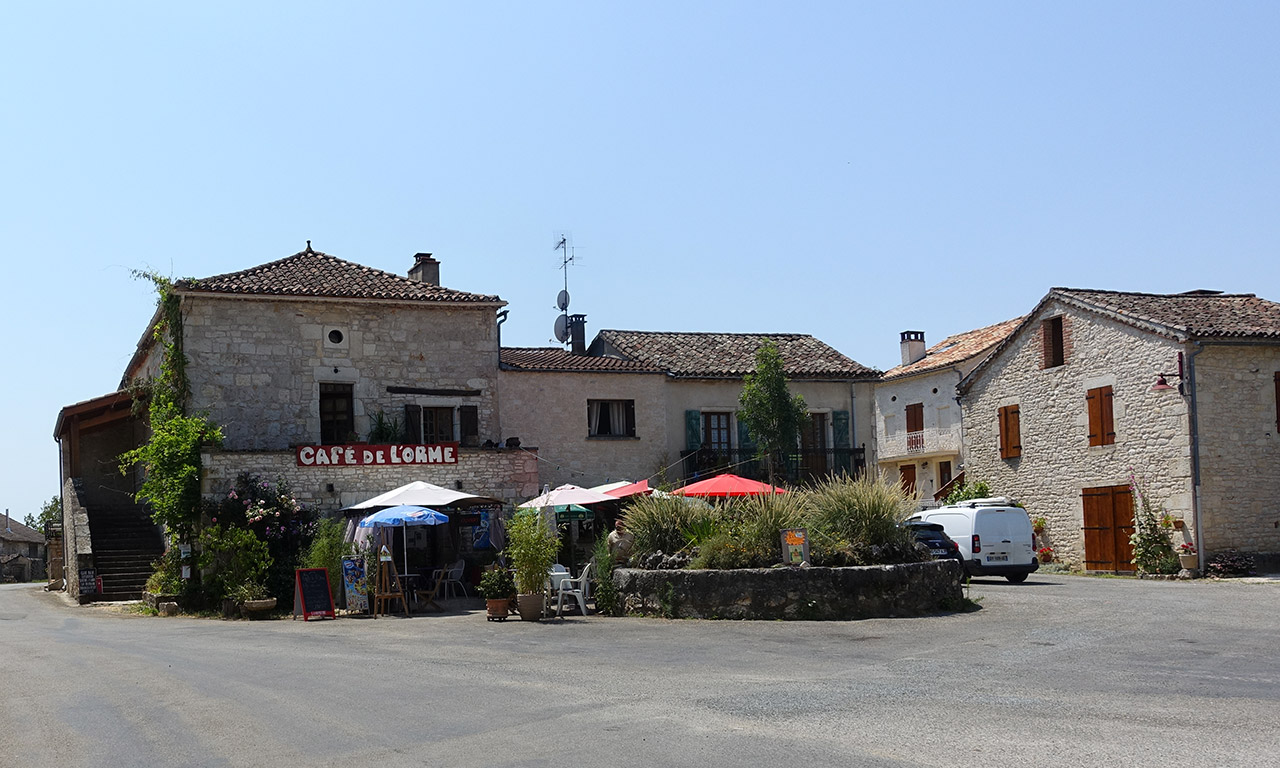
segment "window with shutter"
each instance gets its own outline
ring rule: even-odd
[[[588,435],[592,437],[634,437],[636,433],[635,420],[634,400],[588,400]]]
[[[423,443],[429,444],[453,442],[454,438],[453,409],[448,407],[422,407],[422,421]]]
[[[704,442],[702,447],[718,452],[727,454],[730,449],[730,414],[717,412],[702,412]]]
[[[1089,432],[1089,446],[1097,446],[1114,444],[1115,438],[1113,411],[1113,395],[1111,386],[1106,386],[1088,390],[1086,398],[1088,412]]]
[[[1020,417],[1019,406],[1015,405],[1000,407],[998,414],[1000,457],[1006,459],[1020,457],[1021,453],[1020,436]]]

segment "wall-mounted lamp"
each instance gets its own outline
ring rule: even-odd
[[[1177,359],[1177,373],[1158,373],[1156,383],[1151,387],[1151,391],[1156,392],[1161,392],[1175,389],[1175,387],[1169,384],[1168,379],[1170,377],[1177,376],[1178,383],[1176,388],[1180,395],[1184,394],[1183,389],[1184,363],[1183,353],[1179,351]]]

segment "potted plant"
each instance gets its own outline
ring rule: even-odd
[[[507,543],[504,553],[515,569],[515,585],[517,589],[517,604],[522,620],[535,621],[540,619],[544,609],[545,589],[548,571],[555,560],[560,545],[555,530],[546,525],[537,510],[522,510],[516,514],[507,527]]]
[[[1196,546],[1191,542],[1183,542],[1177,549],[1180,567],[1187,570],[1193,570],[1198,568],[1199,562]]]
[[[258,614],[272,610],[276,607],[277,601],[276,597],[271,597],[262,583],[257,581],[246,580],[233,591],[233,598],[239,607],[242,618],[250,618],[254,614]]]
[[[488,621],[504,621],[510,613],[510,603],[516,594],[515,583],[509,570],[496,564],[484,572],[481,578],[478,590],[482,597],[486,598],[487,616]]]
[[[1037,516],[1032,521],[1033,532],[1038,535],[1043,535],[1047,527],[1047,519],[1042,516]]]
[[[1049,563],[1054,561],[1054,551],[1052,547],[1044,546],[1037,550],[1040,563]]]

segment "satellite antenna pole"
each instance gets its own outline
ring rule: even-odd
[[[568,280],[568,266],[574,262],[573,252],[567,243],[567,235],[562,234],[553,249],[562,251],[562,262],[560,268],[564,270],[564,288],[557,297],[557,308],[561,311],[561,315],[556,319],[554,330],[556,340],[562,344],[566,343],[570,337],[568,325],[568,314],[567,310],[569,305]]]

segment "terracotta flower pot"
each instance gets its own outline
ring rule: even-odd
[[[492,621],[505,621],[510,612],[509,607],[510,600],[506,598],[500,599],[486,599],[487,613],[487,620]]]
[[[1181,569],[1194,570],[1198,568],[1198,555],[1194,553],[1190,554],[1179,554],[1178,556]]]

